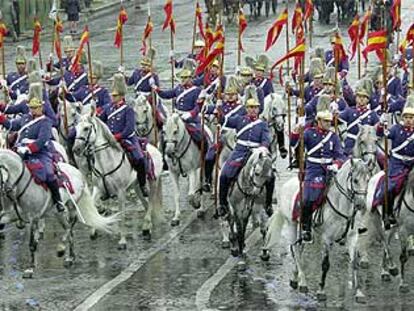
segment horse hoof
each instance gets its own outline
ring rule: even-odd
[[[119,243],[118,246],[118,250],[126,250],[127,248],[127,244],[125,243]]]
[[[195,194],[191,195],[190,195],[188,200],[190,205],[195,209],[196,209],[196,210],[200,208],[201,205],[200,198]]]
[[[233,257],[237,257],[239,254],[238,249],[231,249],[231,254]]]
[[[25,279],[30,279],[32,278],[34,273],[33,269],[26,269],[23,273],[22,277]]]
[[[44,239],[44,232],[39,232],[39,238],[37,239],[42,240]]]
[[[180,224],[180,220],[178,219],[173,219],[171,222],[171,226],[173,226],[174,227],[179,225]]]
[[[57,253],[57,257],[62,257],[65,253],[66,248],[63,244],[59,244],[57,247],[56,251]]]
[[[64,267],[67,268],[71,267],[73,264],[73,260],[72,258],[68,258],[64,260]]]
[[[355,301],[360,304],[365,304],[366,302],[366,297],[362,292],[358,290],[355,296]]]
[[[389,273],[394,277],[398,275],[399,273],[399,271],[397,267],[393,267],[389,269]]]
[[[404,284],[400,284],[399,289],[400,292],[403,293],[408,293],[410,289],[409,288],[407,284],[403,283]]]
[[[381,276],[381,280],[384,282],[389,282],[391,281],[391,277],[390,274],[386,273],[382,273]]]
[[[369,267],[369,262],[366,260],[361,260],[360,263],[360,268],[365,270],[366,269],[370,268]]]
[[[290,284],[289,282],[291,288],[295,290],[298,288],[298,282],[293,280],[290,280]]]
[[[202,219],[206,218],[205,217],[205,211],[201,210],[198,210],[197,213],[197,218]]]
[[[222,249],[229,249],[230,247],[230,242],[228,241],[222,241],[221,246]]]
[[[413,255],[414,257],[414,248],[410,248],[412,249],[408,249],[407,252],[408,256],[412,257]]]
[[[262,253],[260,256],[261,260],[266,262],[269,261],[270,257],[269,251],[264,249],[263,248]]]
[[[239,261],[237,265],[238,266],[238,270],[239,272],[243,272],[246,271],[247,267],[247,265],[245,261]]]
[[[327,296],[325,292],[321,290],[317,292],[317,299],[319,302],[323,302],[327,300]]]
[[[151,239],[151,234],[150,230],[146,229],[144,230],[142,230],[143,239],[147,241],[150,241]]]
[[[308,293],[309,289],[308,290],[308,286],[304,285],[300,286],[299,287],[299,292],[304,293]]]
[[[89,238],[90,236],[90,240],[96,240],[98,236],[98,234],[96,230],[95,229],[92,233],[91,231]]]

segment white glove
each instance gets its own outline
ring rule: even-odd
[[[176,56],[175,55],[174,50],[170,50],[168,56],[169,54],[169,58],[172,59]]]
[[[331,101],[330,107],[330,111],[333,113],[337,113],[339,108],[337,103],[338,102],[334,101],[332,103]]]
[[[304,116],[300,117],[299,117],[298,121],[298,125],[304,127],[306,123],[306,117]]]
[[[64,79],[61,79],[59,83],[59,88],[66,88],[66,83]]]
[[[218,107],[221,107],[223,103],[221,99],[218,99],[216,103],[217,108]]]
[[[297,106],[298,108],[302,108],[303,107],[303,103],[301,98],[298,98],[297,101]]]
[[[236,66],[235,70],[235,74],[238,75],[240,74],[240,66]]]
[[[19,104],[23,102],[23,101],[27,101],[28,97],[28,95],[23,93],[24,94],[19,94],[17,97],[15,104]]]
[[[401,58],[400,54],[394,54],[393,60],[396,64],[397,63],[399,62]]]
[[[120,65],[118,68],[118,72],[124,74],[125,73],[125,69],[124,66]]]
[[[381,88],[381,89],[380,93],[382,97],[383,96],[385,95],[385,88]]]
[[[28,147],[24,146],[18,146],[16,150],[17,153],[21,155],[24,155],[30,153],[30,149]]]
[[[53,53],[50,53],[49,56],[50,59],[53,59],[54,55]]]
[[[266,153],[270,153],[269,152],[268,148],[264,146],[261,146],[254,149],[258,149],[256,150],[264,152]]]
[[[4,79],[0,79],[0,85],[3,87],[7,87],[7,81]]]
[[[202,89],[198,97],[200,99],[205,99],[207,96],[207,91],[204,89]]]
[[[185,121],[191,118],[192,116],[190,112],[186,112],[182,114],[181,117],[184,121]]]
[[[327,166],[327,170],[331,172],[336,174],[337,173],[339,169],[337,164],[334,164]]]
[[[388,123],[388,115],[387,113],[383,113],[380,117],[380,124],[385,125]]]
[[[150,77],[149,82],[149,84],[151,87],[152,88],[156,86],[155,79],[152,77]]]
[[[45,74],[45,71],[42,69],[41,70],[40,68],[39,73],[42,78]]]

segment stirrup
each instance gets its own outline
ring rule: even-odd
[[[311,231],[303,231],[302,234],[302,240],[304,243],[308,243],[309,244],[313,243],[313,237]]]
[[[205,182],[202,187],[202,191],[205,192],[211,192],[211,187],[210,183],[206,182]]]

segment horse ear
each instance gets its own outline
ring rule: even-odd
[[[354,158],[352,158],[350,159],[351,163],[351,167],[353,167],[355,163]]]
[[[95,116],[96,114],[96,106],[95,105],[91,105],[90,117],[91,116]]]

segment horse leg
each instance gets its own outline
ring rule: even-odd
[[[293,248],[293,252],[296,265],[298,282],[297,285],[299,287],[299,291],[302,293],[306,293],[308,292],[308,288],[305,273],[303,267],[303,255],[304,245],[302,244],[296,244]],[[292,288],[293,284],[291,283]]]
[[[23,278],[32,278],[34,273],[34,270],[36,266],[36,258],[35,254],[37,250],[38,242],[36,238],[37,231],[38,229],[38,225],[37,220],[33,220],[30,224],[30,234],[29,241],[30,259],[31,257],[30,263],[30,267],[26,269],[23,273]]]
[[[38,231],[39,235],[38,239],[41,240],[43,240],[44,236],[45,226],[45,219],[43,218],[39,220],[39,227]]]
[[[119,225],[120,227],[120,239],[118,242],[118,250],[126,250],[127,248],[126,235],[126,223],[127,219],[126,212],[126,195],[125,191],[121,190],[123,191],[118,191],[118,195],[117,195],[119,203],[121,216],[122,218]]]
[[[409,287],[407,283],[405,281],[405,265],[408,260],[407,244],[407,235],[403,234],[400,233],[401,249],[400,260],[401,278],[399,288],[400,292],[405,293],[409,292]]]
[[[324,289],[325,287],[327,274],[330,268],[329,253],[330,244],[326,242],[324,244],[323,254],[322,267],[322,275],[321,279],[320,288],[318,292],[317,293],[317,297],[319,301],[326,301],[326,294]]]
[[[189,173],[189,185],[188,196],[189,204],[195,209],[199,209],[200,207],[200,200],[199,189],[200,191],[199,182],[199,175],[200,169],[195,169]]]
[[[67,269],[68,268],[73,265],[75,258],[74,248],[73,229],[76,222],[77,218],[75,207],[70,206],[69,210],[69,229],[67,241],[69,250],[66,254],[66,256],[64,261],[64,265]]]
[[[351,263],[352,275],[352,285],[354,292],[355,299],[357,303],[365,303],[365,296],[360,287],[361,281],[360,283],[359,266],[360,266],[358,250],[358,233],[353,233],[348,239],[348,250],[350,258]]]
[[[221,247],[224,249],[230,248],[230,241],[229,237],[230,231],[230,227],[228,221],[221,219],[220,220],[220,224],[222,235],[223,239],[222,237]]]
[[[233,257],[237,257],[239,254],[237,244],[237,234],[238,234],[236,226],[234,217],[234,213],[232,208],[230,205],[230,209],[228,217],[229,233],[229,239],[231,246],[230,252]]]
[[[153,182],[150,182],[150,187],[149,200],[146,200],[142,195],[142,193],[137,183],[135,186],[135,191],[138,195],[140,201],[143,205],[145,210],[145,215],[143,220],[142,231],[143,238],[146,240],[151,240],[152,222],[153,205],[151,203],[151,196],[153,196]]]
[[[176,226],[180,224],[180,201],[179,203],[180,196],[179,179],[179,175],[175,172],[171,171],[170,174],[173,186],[174,197],[175,209],[175,213],[173,218],[171,222],[171,226]]]
[[[264,261],[268,261],[270,257],[270,250],[280,241],[281,233],[283,227],[284,221],[283,216],[278,210],[270,219],[267,227],[263,245],[261,259]],[[296,235],[296,226],[297,225],[293,224],[293,234],[292,233],[292,229],[289,230],[290,236]],[[289,226],[291,229],[292,225]],[[294,242],[294,238],[292,242]]]

